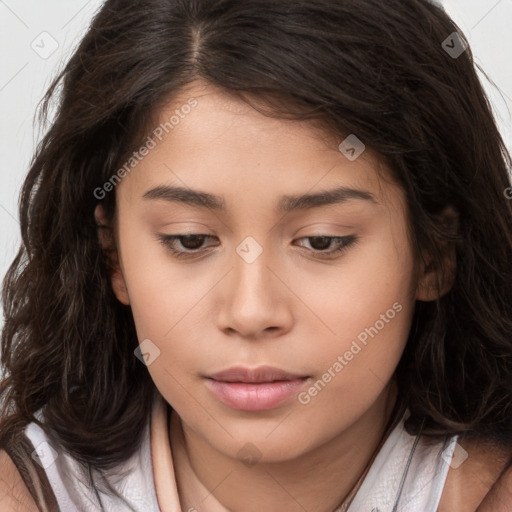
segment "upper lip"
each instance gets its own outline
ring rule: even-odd
[[[209,378],[217,381],[230,382],[255,383],[264,383],[276,381],[284,381],[305,378],[305,376],[290,373],[275,367],[265,366],[261,366],[253,369],[237,366],[210,375]]]

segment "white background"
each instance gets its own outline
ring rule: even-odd
[[[19,241],[19,227],[17,219],[17,204],[20,187],[40,135],[34,122],[35,109],[52,78],[70,56],[73,49],[84,33],[93,14],[102,5],[102,0],[0,0],[0,220],[0,279],[3,277],[17,249]],[[443,4],[468,38],[477,61],[496,84],[496,88],[484,82],[493,105],[508,146],[512,149],[512,35],[512,0],[444,0]],[[38,52],[50,51],[52,44],[58,44],[57,49],[47,58],[41,57],[31,46],[39,47]],[[41,35],[44,31],[51,35]]]

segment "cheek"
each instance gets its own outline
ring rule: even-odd
[[[130,305],[136,328],[139,343],[144,343],[157,355],[147,367],[156,386],[167,400],[172,403],[188,396],[181,384],[187,378],[193,378],[198,371],[198,361],[208,360],[215,361],[209,351],[210,346],[205,338],[205,330],[208,321],[211,327],[213,311],[207,297],[218,279],[217,274],[198,272],[196,265],[177,265],[162,246],[142,231],[138,234],[135,229],[125,229],[120,241],[123,272],[130,299]]]
[[[329,275],[315,276],[314,282],[303,279],[299,293],[306,297],[311,310],[317,312],[318,319],[310,324],[309,337],[316,340],[314,347],[304,345],[304,354],[308,361],[315,361],[315,367],[320,370],[318,385],[304,396],[304,402],[316,401],[319,407],[331,407],[335,403],[343,409],[348,406],[347,397],[353,394],[368,404],[372,402],[390,379],[399,361],[407,340],[414,310],[413,279],[414,273],[413,256],[408,243],[404,241],[398,244],[393,236],[378,236],[366,241],[365,249],[354,253],[344,259],[342,264]]]
[[[409,245],[405,239],[396,244],[396,237],[387,234],[367,236],[362,245],[342,256],[339,263],[314,274],[306,272],[301,272],[301,279],[294,280],[294,291],[302,298],[314,315],[307,315],[310,319],[316,317],[316,327],[326,340],[332,340],[333,347],[341,348],[362,333],[360,339],[364,340],[364,330],[377,324],[380,334],[389,333],[393,339],[400,335],[399,339],[406,338],[414,304],[414,267],[413,255]],[[292,279],[293,272],[289,271],[288,278]],[[393,308],[394,303],[399,304]]]
[[[139,340],[152,337],[162,340],[168,337],[179,324],[201,300],[202,298],[214,284],[216,276],[205,276],[204,272],[198,272],[195,265],[178,264],[148,230],[137,226],[137,219],[130,219],[121,232],[120,243],[123,274],[130,299],[130,304],[137,329]]]
[[[340,427],[353,419],[357,418],[374,404],[392,378],[407,342],[414,307],[405,291],[383,289],[378,299],[375,298],[376,290],[372,288],[366,302],[361,300],[360,306],[354,307],[353,302],[340,301],[331,312],[324,310],[325,314],[330,316],[335,335],[316,336],[315,349],[304,345],[303,356],[317,371],[310,385],[297,396],[297,401],[301,404],[304,417],[313,418],[316,425],[322,424],[325,431],[334,436]]]

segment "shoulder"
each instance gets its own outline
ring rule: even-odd
[[[38,508],[35,503],[19,472],[11,458],[6,451],[0,449],[0,509],[4,512],[38,512]]]
[[[507,512],[512,510],[512,470],[510,466],[512,459],[512,447],[499,446],[489,441],[472,439],[468,440],[461,439],[457,444],[447,477],[440,503],[437,512]]]

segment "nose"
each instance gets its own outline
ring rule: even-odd
[[[259,339],[277,337],[289,331],[293,325],[292,306],[292,297],[277,269],[267,257],[267,252],[263,251],[261,255],[252,262],[248,262],[237,254],[234,255],[232,271],[226,276],[220,289],[221,294],[217,319],[218,327],[227,334],[232,335],[237,334],[246,339]]]

